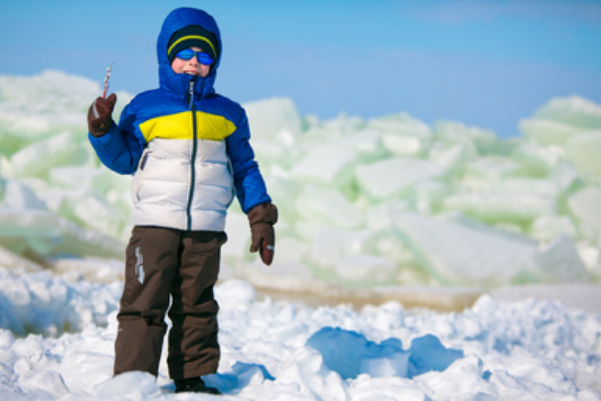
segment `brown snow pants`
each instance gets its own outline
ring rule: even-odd
[[[125,283],[118,314],[118,330],[115,346],[114,374],[132,371],[145,371],[157,376],[164,336],[167,330],[165,315],[167,311],[172,325],[169,335],[167,363],[170,377],[175,380],[216,373],[219,361],[220,353],[217,337],[218,330],[217,321],[218,305],[214,298],[213,289],[218,277],[220,258],[220,249],[227,239],[225,232],[196,231],[190,232],[165,228],[135,226],[126,251]]]

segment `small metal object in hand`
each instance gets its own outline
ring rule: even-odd
[[[103,94],[103,98],[106,98],[107,92],[108,92],[110,75],[111,75],[111,71],[113,63],[111,63],[111,65],[107,68],[107,72],[106,76],[104,80],[104,87]]]

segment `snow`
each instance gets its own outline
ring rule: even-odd
[[[253,145],[270,192],[280,210],[275,264],[268,268],[249,253],[248,222],[235,203],[229,215],[220,281],[216,289],[222,357],[218,373],[204,378],[224,393],[221,397],[174,394],[163,354],[158,378],[136,371],[112,378],[116,316],[121,293],[124,248],[131,231],[130,177],[116,175],[101,166],[87,141],[85,119],[88,104],[100,93],[100,84],[55,70],[31,77],[0,76],[0,400],[134,400],[159,399],[302,400],[601,400],[601,228],[598,211],[601,189],[600,151],[601,107],[581,97],[555,98],[519,123],[524,137],[503,140],[488,130],[451,121],[438,121],[431,127],[404,112],[366,121],[342,114],[329,122],[298,114],[291,99],[275,98],[245,104],[253,134]],[[115,116],[132,96],[120,92]]]
[[[601,313],[566,307],[561,302],[536,300],[503,301],[487,294],[481,296],[473,306],[459,313],[414,312],[393,301],[354,309],[348,305],[312,308],[301,304],[258,297],[255,289],[243,280],[226,280],[216,287],[216,296],[221,308],[219,318],[222,357],[218,373],[204,379],[224,393],[219,399],[242,400],[445,400],[534,399],[557,400],[601,400]],[[0,310],[14,312],[8,323],[2,321],[0,332],[0,398],[7,401],[39,399],[58,400],[113,400],[192,399],[191,395],[173,395],[174,385],[168,377],[165,356],[161,361],[158,379],[140,371],[112,377],[113,350],[120,285],[92,284],[83,280],[71,281],[55,277],[45,272],[19,274],[5,270],[1,271]],[[24,335],[18,324],[28,327],[29,334]]]

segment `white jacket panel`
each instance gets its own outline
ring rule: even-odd
[[[148,144],[132,181],[132,193],[134,205],[134,225],[167,227],[185,230],[224,231],[226,212],[234,196],[233,178],[226,151],[225,141],[197,140],[197,149],[196,156],[192,165],[193,140],[179,140],[155,138]]]

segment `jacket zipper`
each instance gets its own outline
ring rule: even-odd
[[[186,216],[187,216],[187,231],[191,230],[192,223],[191,219],[191,211],[194,192],[195,184],[196,179],[195,178],[196,173],[195,168],[195,161],[197,153],[197,132],[196,109],[194,105],[194,87],[195,79],[192,79],[189,83],[188,93],[189,97],[189,108],[192,114],[192,129],[193,131],[192,140],[191,169],[190,186],[188,197]]]

